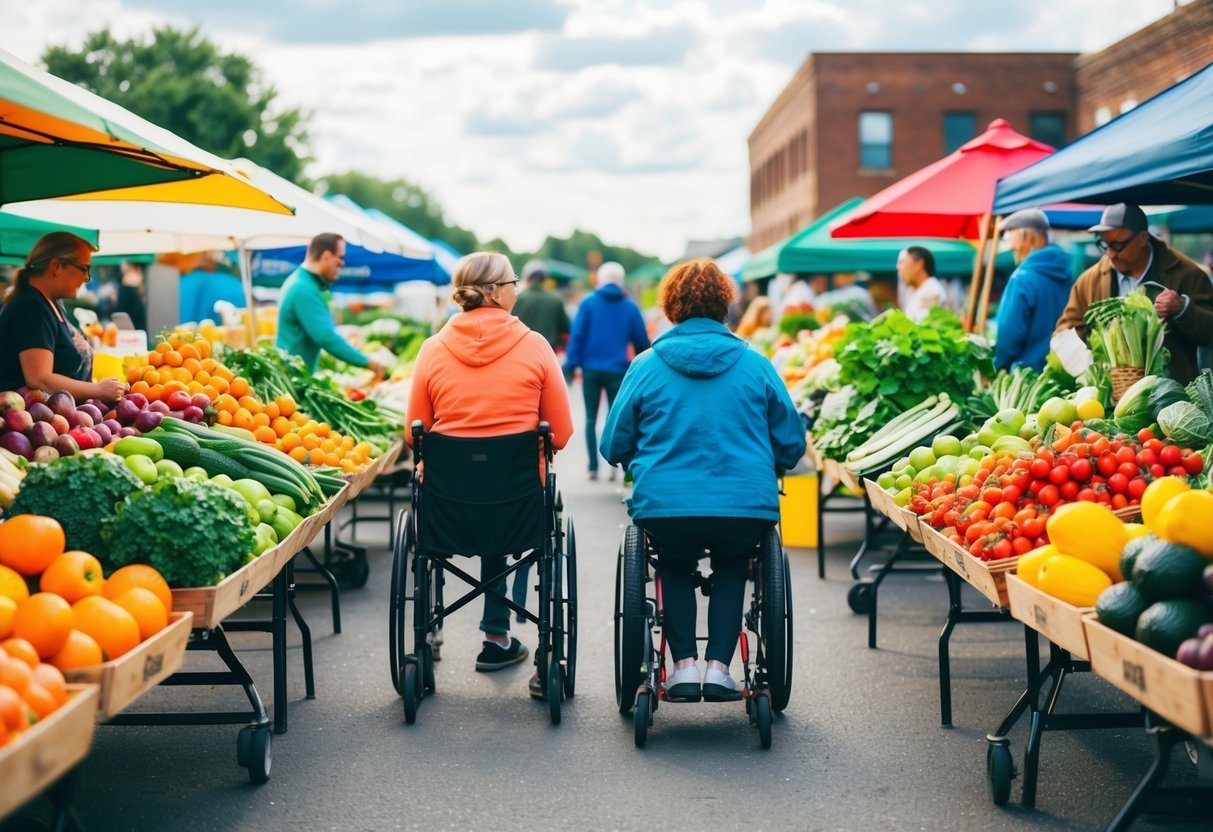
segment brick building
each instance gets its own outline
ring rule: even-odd
[[[1097,53],[817,53],[810,55],[752,132],[749,141],[751,172],[751,251],[759,251],[793,233],[850,196],[869,196],[950,152],[985,129],[993,118],[1006,118],[1015,130],[1058,147],[1213,61],[1213,0],[1195,0],[1133,35]]]

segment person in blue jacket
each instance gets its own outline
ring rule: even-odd
[[[383,365],[365,355],[347,342],[336,330],[326,295],[331,284],[335,281],[344,262],[345,240],[335,233],[322,233],[310,240],[304,263],[289,276],[282,287],[276,344],[280,349],[300,357],[310,370],[315,372],[321,349],[354,366],[369,368],[378,375],[384,371]]]
[[[656,339],[652,350],[638,357],[629,368],[603,431],[602,451],[609,462],[626,466],[633,476],[633,494],[629,510],[634,523],[644,530],[657,549],[664,596],[665,633],[675,668],[666,683],[667,697],[679,701],[733,701],[743,694],[728,672],[742,623],[747,562],[765,529],[779,520],[778,474],[798,464],[806,450],[806,431],[783,382],[767,359],[730,332],[724,324],[736,285],[708,258],[676,265],[661,282],[658,300],[674,327]],[[710,550],[712,575],[703,681],[697,668],[696,603],[693,575],[705,550]]]
[[[995,368],[1000,370],[1023,366],[1039,371],[1043,370],[1055,325],[1065,309],[1070,293],[1072,281],[1069,256],[1048,240],[1050,224],[1045,214],[1037,209],[1025,209],[1009,215],[1002,227],[1017,264],[999,303],[996,328]]]
[[[598,289],[581,303],[574,319],[566,352],[565,375],[571,379],[575,370],[581,369],[585,414],[586,438],[589,461],[589,479],[597,480],[599,463],[597,425],[600,402],[605,392],[609,409],[613,404],[631,360],[629,346],[637,356],[650,345],[642,314],[637,306],[621,289],[626,272],[620,263],[610,261],[602,264],[597,271]],[[611,480],[616,471],[611,468]]]

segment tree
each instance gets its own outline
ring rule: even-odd
[[[439,239],[463,254],[477,250],[478,242],[475,234],[469,230],[447,222],[441,205],[424,189],[403,179],[384,180],[359,172],[352,171],[322,177],[319,181],[328,193],[344,194],[364,208],[375,208],[392,217],[428,239]]]
[[[656,258],[639,252],[631,248],[607,245],[595,234],[577,229],[566,239],[548,236],[540,247],[532,256],[541,259],[554,259],[573,264],[582,268],[590,268],[599,262],[612,260],[620,263],[629,272],[645,264],[657,262]]]
[[[299,109],[276,109],[276,90],[263,82],[255,65],[244,55],[222,52],[195,28],[188,31],[165,27],[156,29],[149,40],[137,39],[118,41],[107,28],[89,35],[79,50],[51,46],[42,57],[48,71],[123,106],[150,121],[223,158],[245,157],[293,181],[301,181],[307,158],[305,118]]]

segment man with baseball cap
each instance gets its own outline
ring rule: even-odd
[[[1164,345],[1170,352],[1169,375],[1182,384],[1190,382],[1198,373],[1197,348],[1213,343],[1213,283],[1198,265],[1149,233],[1147,219],[1140,207],[1119,202],[1104,209],[1100,223],[1088,229],[1097,235],[1096,246],[1105,253],[1101,260],[1082,274],[1074,285],[1067,305],[1056,327],[1056,332],[1075,327],[1085,340],[1089,330],[1083,323],[1084,312],[1092,302],[1129,293],[1141,287],[1153,302],[1157,314],[1168,325]]]
[[[1066,306],[1072,282],[1069,258],[1059,247],[1049,242],[1050,223],[1044,212],[1033,208],[1012,213],[1003,223],[1004,239],[1012,251],[1017,267],[1011,275],[998,305],[997,336],[994,361],[997,369],[1010,369],[1016,366],[1028,366],[1040,372],[1044,367],[1051,334],[1058,318]]]

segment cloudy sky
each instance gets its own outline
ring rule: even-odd
[[[142,34],[161,24],[196,26],[224,48],[250,55],[285,104],[310,110],[314,176],[351,169],[418,182],[440,201],[452,221],[470,227],[483,239],[500,235],[518,250],[536,247],[548,233],[564,236],[578,226],[607,240],[673,259],[689,240],[748,233],[748,134],[809,52],[835,50],[989,50],[1088,51],[1108,45],[1172,10],[1173,0],[1029,0],[993,5],[967,0],[375,0],[0,0],[0,46],[34,64],[48,45],[78,46],[87,33],[107,26],[121,38]]]

